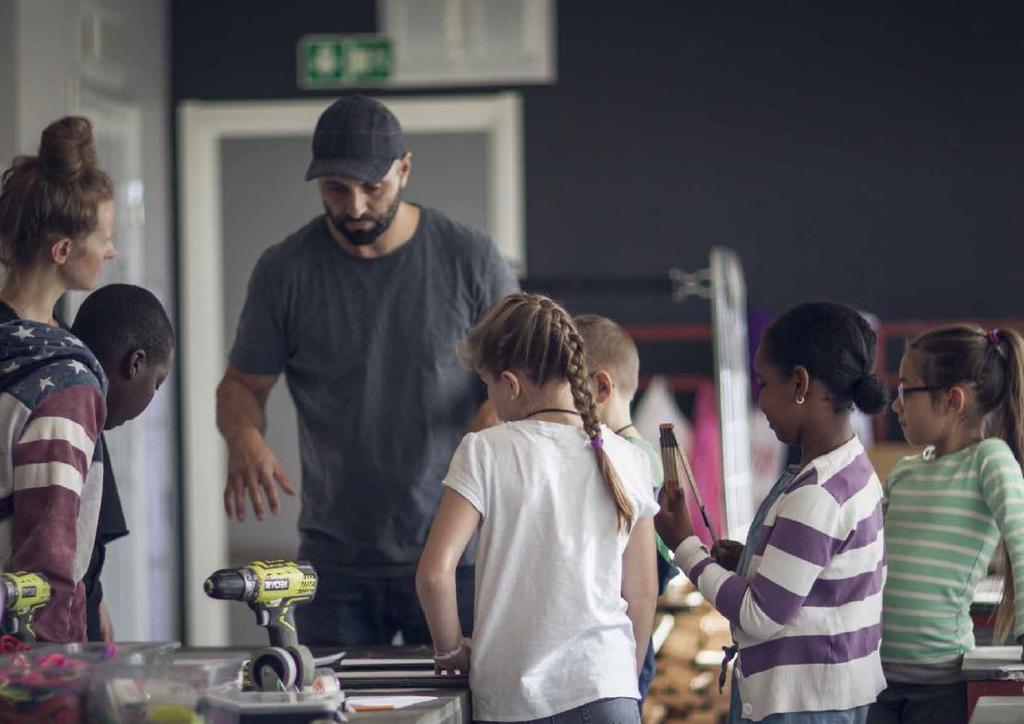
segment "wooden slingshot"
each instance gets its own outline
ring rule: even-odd
[[[669,423],[659,425],[661,458],[664,471],[664,485],[670,493],[675,493],[680,489],[679,466],[680,462],[690,489],[697,504],[704,522],[714,543],[718,543],[718,537],[708,515],[703,499],[697,485],[686,454],[678,444],[674,432],[674,425]]]

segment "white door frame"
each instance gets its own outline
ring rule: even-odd
[[[202,592],[202,582],[211,571],[227,565],[228,527],[222,501],[226,472],[226,451],[215,424],[215,390],[225,368],[227,354],[223,321],[221,141],[226,139],[311,136],[319,116],[331,100],[308,101],[226,102],[187,101],[179,104],[179,275],[182,412],[184,579],[186,610],[185,642],[194,645],[227,645],[229,615],[243,615],[229,604],[208,599]],[[521,96],[513,91],[489,95],[390,97],[383,99],[407,132],[482,132],[488,136],[488,229],[505,258],[520,274],[525,268],[525,246],[523,236],[523,196]]]
[[[162,463],[167,460],[173,440],[168,432],[173,421],[167,398],[161,394],[139,421],[106,433],[125,515],[133,533],[121,544],[107,548],[106,568],[118,574],[105,576],[104,600],[109,606],[117,634],[125,640],[140,641],[153,639],[154,620],[153,613],[154,599],[172,600],[166,583],[175,581],[153,570],[151,552],[175,545],[173,537],[166,537],[172,526],[156,529],[146,525],[153,500],[164,500],[173,489],[174,481]],[[100,164],[113,177],[117,213],[114,242],[118,252],[117,260],[104,268],[103,285],[118,282],[146,285],[145,270],[146,233],[143,200],[143,159],[144,125],[141,105],[83,88],[77,94],[74,111],[92,120],[98,150],[102,155],[104,135],[123,142],[123,159],[99,158]],[[64,314],[72,321],[89,292],[73,291],[66,295]],[[164,448],[145,450],[147,441]]]

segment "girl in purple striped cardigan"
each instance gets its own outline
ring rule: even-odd
[[[884,408],[887,393],[875,373],[876,338],[868,324],[852,309],[833,303],[807,303],[790,310],[767,329],[754,361],[760,405],[779,441],[800,447],[801,463],[786,470],[758,508],[744,544],[724,540],[709,552],[693,534],[681,493],[663,490],[657,526],[664,540],[675,549],[675,561],[704,595],[730,621],[738,656],[734,668],[730,722],[758,721],[773,724],[861,724],[885,683],[879,659],[881,600],[885,569],[881,506],[881,486],[849,419],[854,406],[871,414]]]

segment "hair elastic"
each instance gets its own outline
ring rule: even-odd
[[[987,336],[989,340],[993,345],[998,346],[1002,340],[1001,336],[997,328],[993,328],[987,332]]]
[[[603,438],[599,437],[596,437],[590,440],[590,445],[596,450],[603,449]]]

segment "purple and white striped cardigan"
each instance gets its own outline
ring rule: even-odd
[[[848,709],[872,703],[885,685],[880,660],[882,590],[886,573],[880,482],[857,437],[806,465],[768,511],[759,544],[744,578],[717,565],[696,536],[686,539],[676,551],[675,561],[705,597],[730,621],[739,651],[738,677],[743,717],[756,721],[775,713]]]

